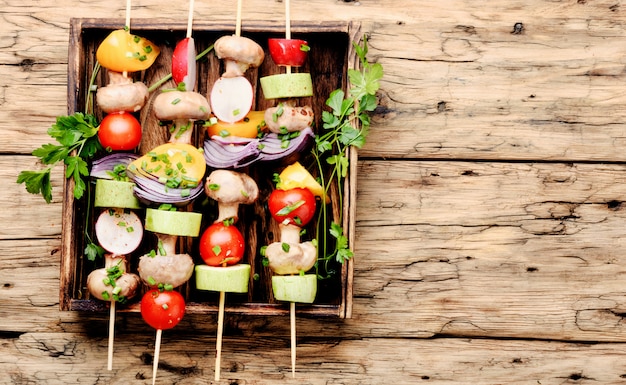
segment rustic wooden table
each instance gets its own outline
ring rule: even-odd
[[[626,261],[624,256],[626,183],[625,114],[626,17],[618,1],[577,1],[507,0],[461,1],[367,0],[347,2],[332,0],[292,1],[293,20],[359,21],[370,38],[370,59],[383,64],[385,74],[368,143],[360,152],[358,189],[353,314],[348,320],[299,318],[297,379],[290,379],[288,318],[282,317],[227,316],[222,375],[222,384],[616,384],[626,382]],[[97,0],[0,0],[0,168],[7,179],[1,194],[0,223],[0,384],[150,384],[154,333],[136,314],[121,314],[118,319],[114,370],[106,371],[108,314],[59,311],[59,263],[61,226],[62,170],[53,172],[54,200],[48,205],[15,183],[19,171],[38,167],[30,151],[48,141],[46,130],[58,116],[66,113],[68,37],[69,17],[125,18],[125,3]],[[191,315],[163,338],[158,384],[212,384],[215,340],[215,316]],[[153,0],[135,0],[132,18],[164,17],[186,21],[187,5]],[[279,20],[284,5],[273,0],[245,0],[243,19]],[[232,20],[235,1],[196,2],[196,13],[204,20]]]

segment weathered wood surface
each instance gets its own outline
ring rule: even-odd
[[[310,0],[304,7],[292,0],[293,19],[360,20],[370,39],[370,57],[384,65],[385,75],[368,144],[360,153],[357,210],[353,319],[346,320],[298,318],[298,378],[289,378],[289,324],[287,318],[227,316],[222,375],[224,384],[379,384],[383,383],[492,384],[616,384],[625,382],[626,263],[624,259],[626,180],[624,141],[624,13],[615,1],[422,1],[362,0],[359,4],[330,0]],[[45,129],[66,110],[67,45],[69,17],[124,17],[125,5],[97,0],[83,2],[2,0],[0,8],[0,170],[8,178],[0,194],[0,250],[0,356],[1,384],[149,384],[154,335],[137,314],[119,314],[114,371],[106,371],[106,315],[58,311],[58,283],[61,222],[61,170],[54,170],[54,202],[48,206],[13,182],[20,170],[36,167],[31,150],[48,140]],[[205,384],[213,377],[215,317],[192,315],[164,337],[160,383]],[[132,17],[186,19],[186,6],[137,0]],[[246,18],[281,20],[283,4],[272,0],[246,0],[242,15]],[[235,8],[234,2],[196,2],[198,17],[232,20]]]

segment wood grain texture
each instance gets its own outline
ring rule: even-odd
[[[624,6],[615,1],[459,0],[436,2],[397,0],[309,0],[304,7],[292,1],[293,20],[358,21],[369,38],[371,59],[383,64],[385,73],[368,142],[359,154],[356,206],[353,315],[351,320],[298,317],[298,366],[295,380],[290,378],[289,320],[285,317],[227,315],[221,384],[564,384],[622,384],[626,378],[624,317],[626,313],[624,245],[625,231],[624,73]],[[0,195],[0,323],[0,384],[149,384],[155,333],[137,315],[119,311],[114,371],[105,370],[107,313],[59,312],[59,264],[61,225],[62,169],[53,170],[54,202],[48,205],[13,182],[20,170],[38,168],[31,150],[49,141],[46,130],[58,115],[66,114],[69,17],[124,18],[125,4],[101,1],[3,1],[0,8],[0,171],[9,178]],[[215,315],[188,314],[178,327],[164,335],[159,383],[207,384],[214,375]],[[186,6],[167,6],[160,0],[140,0],[133,9],[134,20],[159,17],[176,21],[187,20]],[[243,10],[243,30],[250,19],[282,21],[283,2],[271,0],[246,0]],[[196,2],[196,16],[206,22],[234,23],[235,2]]]

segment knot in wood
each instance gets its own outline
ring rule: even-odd
[[[524,26],[522,22],[516,22],[513,27],[512,34],[522,34],[524,30]]]

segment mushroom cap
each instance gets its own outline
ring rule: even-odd
[[[207,196],[221,203],[228,203],[251,204],[258,198],[259,191],[256,183],[251,177],[244,173],[234,172],[236,171],[218,169],[214,171],[206,178],[205,189]]]
[[[195,92],[173,91],[168,91],[160,94],[155,98],[153,106],[157,119],[166,121],[179,119],[198,120],[205,120],[209,118],[211,110],[209,103],[203,95]]]
[[[249,38],[233,35],[227,35],[221,37],[215,41],[214,48],[217,56],[221,59],[231,60],[246,64],[252,67],[258,67],[263,62],[265,54],[261,46]]]

